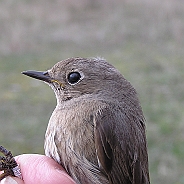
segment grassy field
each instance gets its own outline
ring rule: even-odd
[[[56,104],[55,96],[50,88],[43,83],[28,78],[22,75],[20,71],[27,70],[45,70],[49,68],[58,61],[69,57],[78,56],[84,57],[101,56],[118,68],[121,72],[134,86],[137,89],[146,119],[151,183],[156,184],[184,184],[184,79],[184,54],[183,50],[184,46],[184,5],[182,0],[166,0],[162,1],[156,0],[139,0],[135,1],[131,0],[116,1],[110,0],[80,0],[58,1],[40,0],[36,1],[22,0],[0,0],[0,128],[0,144],[11,150],[14,154],[31,153],[44,153],[43,147],[44,135],[49,118]]]

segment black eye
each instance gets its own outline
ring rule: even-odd
[[[68,79],[69,83],[73,84],[77,83],[80,79],[81,77],[80,73],[76,72],[73,72],[68,75]]]

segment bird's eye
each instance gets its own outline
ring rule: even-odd
[[[80,73],[76,72],[72,72],[70,73],[69,73],[68,77],[68,81],[70,84],[74,84],[78,82],[79,81],[81,77]]]

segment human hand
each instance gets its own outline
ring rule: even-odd
[[[20,179],[16,177],[7,177],[0,182],[0,184],[49,184],[76,184],[73,180],[59,164],[52,159],[48,157],[43,155],[33,154],[25,154],[17,156],[16,155],[15,159],[21,169],[22,177],[23,175],[23,180]]]

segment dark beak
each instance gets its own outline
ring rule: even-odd
[[[21,73],[23,74],[33,78],[44,81],[50,83],[52,79],[49,75],[47,71],[46,72],[36,71],[25,71]]]

